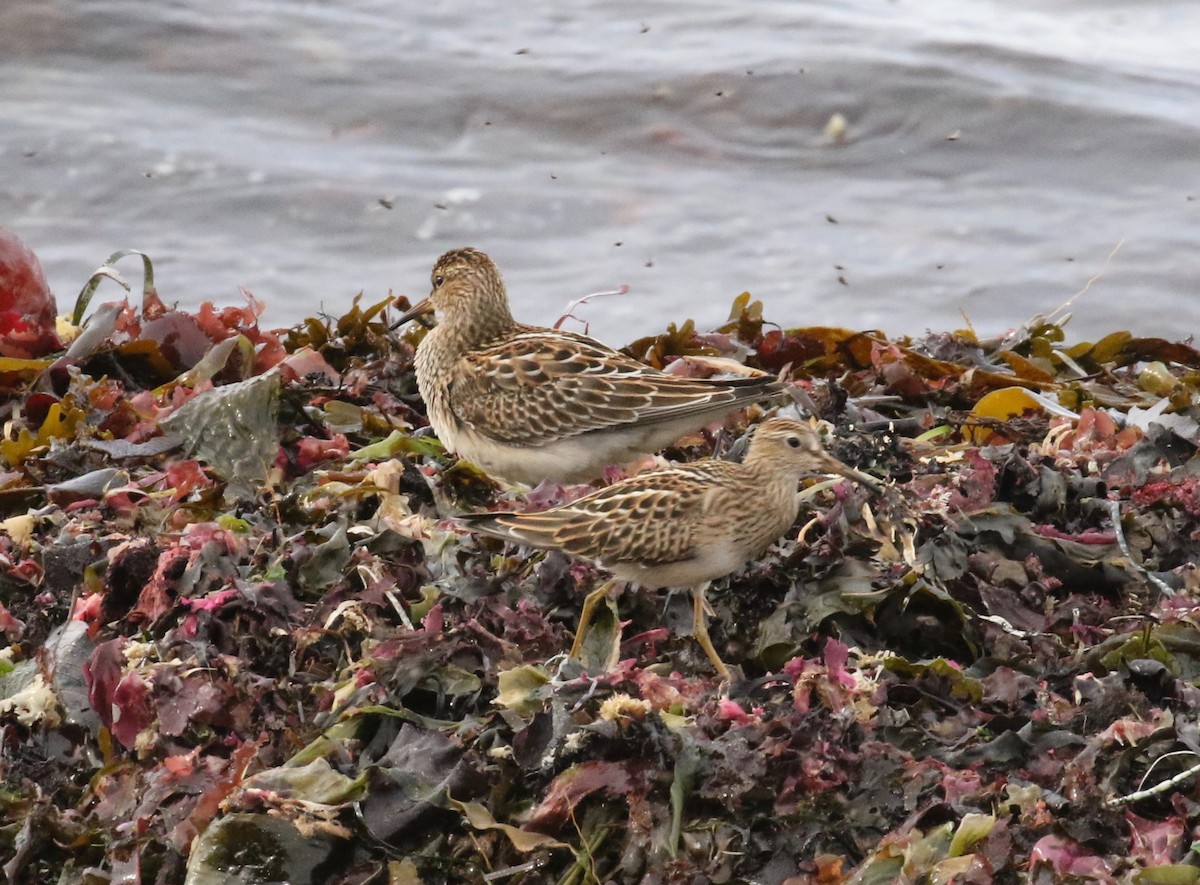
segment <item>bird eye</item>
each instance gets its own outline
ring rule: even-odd
[[[442,286],[444,282],[444,277],[440,274],[434,276],[432,281],[435,288]]]
[[[787,445],[792,448],[799,448],[801,445],[801,441],[798,437],[794,436],[788,436],[786,440]]]

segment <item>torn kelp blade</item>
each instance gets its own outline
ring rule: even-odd
[[[161,422],[164,431],[183,439],[188,453],[205,462],[239,490],[251,490],[264,481],[279,449],[280,439],[277,419],[281,384],[278,371],[274,370],[244,381],[226,385],[196,396]]]

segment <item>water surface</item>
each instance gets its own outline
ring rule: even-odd
[[[155,259],[161,294],[184,305],[235,302],[242,286],[267,302],[267,323],[283,326],[323,308],[338,314],[356,293],[425,295],[432,261],[447,248],[470,244],[490,252],[503,269],[520,319],[551,323],[575,297],[627,283],[630,295],[593,301],[578,311],[596,335],[617,344],[689,315],[707,327],[723,321],[732,297],[748,289],[782,322],[881,328],[892,334],[962,327],[964,314],[981,334],[998,332],[1058,306],[1100,275],[1074,304],[1073,337],[1092,337],[1119,328],[1180,338],[1199,329],[1200,4],[1082,0],[1053,4],[966,0],[799,2],[611,2],[492,4],[441,2],[229,0],[218,7],[200,0],[5,1],[0,18],[0,223],[17,231],[40,255],[62,306],[68,305],[93,268],[118,248],[141,248]],[[848,121],[843,140],[824,133],[835,113]]]

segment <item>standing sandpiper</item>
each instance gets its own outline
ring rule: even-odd
[[[511,315],[504,283],[494,263],[483,251],[460,249],[445,253],[432,268],[432,293],[402,316],[392,328],[433,310],[441,313],[441,322],[422,339],[415,359],[418,384],[431,426],[445,447],[496,476],[533,485],[543,480],[567,483],[594,479],[607,465],[627,463],[642,454],[657,451],[684,435],[744,406],[780,393],[783,385],[767,376],[717,380],[688,379],[660,372],[583,335],[517,323]]]
[[[877,487],[878,481],[847,466],[825,451],[815,430],[796,420],[776,417],[763,422],[753,435],[743,463],[713,460],[681,464],[636,475],[567,504],[539,512],[474,514],[460,519],[472,529],[520,543],[560,551],[591,562],[612,573],[614,579],[586,596],[571,655],[578,656],[594,608],[616,581],[628,581],[653,590],[666,587],[691,588],[693,595],[693,633],[723,680],[729,680],[729,671],[718,655],[707,633],[705,591],[709,581],[728,574],[758,556],[795,523],[799,508],[796,484],[803,475],[840,474]]]

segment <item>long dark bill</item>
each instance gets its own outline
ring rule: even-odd
[[[828,455],[824,465],[824,470],[830,474],[839,475],[859,482],[875,490],[883,489],[883,483],[877,478],[849,466],[832,455]]]
[[[418,317],[426,315],[432,312],[434,308],[430,298],[425,298],[414,305],[398,319],[395,323],[390,326],[390,330],[394,330],[414,319]]]

